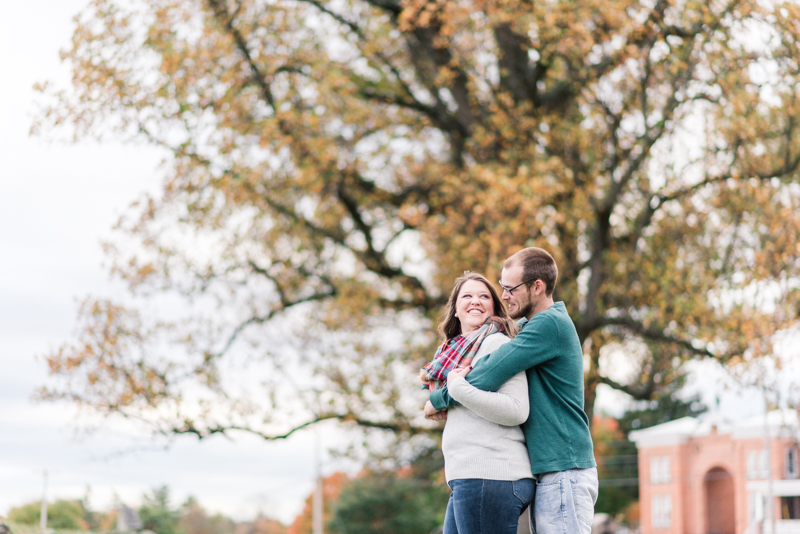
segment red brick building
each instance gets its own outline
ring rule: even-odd
[[[631,433],[629,438],[636,443],[638,449],[641,522],[641,534],[796,534],[800,534],[800,471],[798,467],[798,439],[800,435],[797,412],[793,410],[769,412],[766,422],[763,414],[731,425],[715,413],[701,420],[687,417]],[[769,510],[773,513],[775,529],[773,533]],[[769,448],[765,447],[765,434],[769,434]]]

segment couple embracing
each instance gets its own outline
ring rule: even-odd
[[[425,417],[446,421],[442,442],[446,477],[451,493],[446,513],[443,534],[516,534],[519,517],[530,504],[531,527],[538,534],[589,534],[599,487],[588,420],[583,408],[583,355],[578,335],[563,303],[552,300],[558,273],[554,258],[543,249],[532,247],[517,252],[504,262],[501,281],[502,297],[484,276],[468,272],[457,278],[439,328],[443,341],[433,360],[422,369],[421,378],[431,394],[425,406]]]

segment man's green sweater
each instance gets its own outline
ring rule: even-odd
[[[523,319],[519,322],[520,332],[513,340],[477,362],[466,378],[469,383],[483,391],[495,391],[518,372],[525,370],[528,378],[530,405],[530,415],[522,427],[525,436],[534,474],[596,466],[587,415],[584,411],[583,355],[578,335],[563,302],[557,302],[548,309],[538,313],[530,320]],[[430,400],[439,411],[455,404],[445,387],[431,391]]]

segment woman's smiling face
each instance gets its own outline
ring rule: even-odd
[[[494,305],[490,291],[483,282],[476,280],[468,280],[461,288],[456,301],[456,316],[459,320],[461,325],[461,333],[466,334],[475,330],[481,326],[487,318],[494,315]]]

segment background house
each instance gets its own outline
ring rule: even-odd
[[[118,511],[116,527],[115,531],[120,533],[133,532],[141,530],[143,526],[142,522],[136,510],[133,509],[121,503],[118,507]]]
[[[781,410],[762,415],[731,425],[714,412],[702,420],[687,417],[631,433],[630,438],[638,448],[642,534],[774,534],[768,512],[771,508],[775,522],[775,534],[800,534],[800,480],[798,476],[798,438],[800,434],[797,410]],[[767,434],[769,446],[765,447]]]

